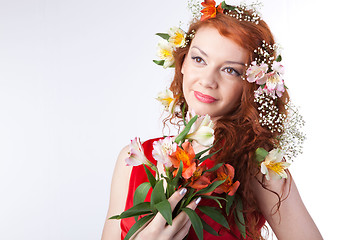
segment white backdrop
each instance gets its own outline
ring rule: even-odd
[[[153,98],[170,82],[172,71],[162,69],[151,62],[156,56],[157,32],[164,32],[181,20],[186,22],[186,1],[155,0],[151,1],[89,0],[0,0],[0,225],[0,239],[100,239],[108,205],[111,176],[118,153],[133,137],[138,136],[143,140],[161,135],[161,125],[159,121],[162,108]],[[265,0],[262,12],[277,39],[284,46],[283,57],[287,69],[286,82],[295,103],[300,106],[306,122],[307,139],[303,155],[296,160],[291,169],[304,201],[325,239],[360,239],[357,233],[360,195],[357,186],[359,163],[358,91],[360,87],[358,74],[359,38],[356,23],[360,22],[354,1],[345,0],[340,3],[326,0]]]

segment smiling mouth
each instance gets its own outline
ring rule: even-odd
[[[202,92],[194,91],[194,94],[197,100],[201,101],[199,102],[208,103],[212,103],[216,101],[217,101],[217,99],[212,97],[212,96],[207,95],[200,93]]]

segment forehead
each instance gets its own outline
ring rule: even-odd
[[[240,61],[245,62],[247,58],[248,52],[232,40],[231,39],[221,35],[217,29],[213,27],[202,27],[196,31],[195,35],[191,43],[190,49],[200,48],[204,52],[210,57],[215,57],[220,59],[224,59],[228,61]]]

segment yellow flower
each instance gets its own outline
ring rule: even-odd
[[[173,54],[173,48],[169,43],[168,41],[164,40],[163,40],[159,42],[158,47],[158,52],[157,54],[160,59],[165,61],[164,62],[163,67],[166,68],[172,66],[175,61]]]
[[[280,149],[274,149],[269,152],[269,153],[265,158],[265,159],[261,164],[261,171],[265,176],[267,180],[270,180],[270,174],[272,178],[273,177],[287,178],[287,175],[285,171],[290,165],[290,163],[284,162],[282,161],[284,154]]]
[[[173,113],[174,113],[176,106],[177,99],[178,98],[174,97],[173,92],[168,89],[167,89],[164,91],[159,93],[157,96],[156,100],[160,101],[165,108],[165,110],[170,112]]]
[[[169,38],[168,42],[174,47],[182,47],[184,46],[186,41],[185,40],[185,32],[179,28],[177,27],[172,27],[171,29],[170,27],[169,33],[168,31],[170,37]]]

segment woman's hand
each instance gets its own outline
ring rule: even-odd
[[[144,239],[149,240],[169,240],[167,239],[176,240],[181,240],[188,234],[191,223],[188,216],[185,212],[181,212],[180,214],[173,219],[171,226],[167,224],[163,216],[159,213],[156,214],[154,218],[136,232],[131,239],[142,240]],[[178,202],[183,198],[186,192],[186,188],[177,191],[168,199],[171,206],[172,211],[173,211]],[[190,203],[187,207],[194,210],[197,206],[200,200],[200,197]]]

